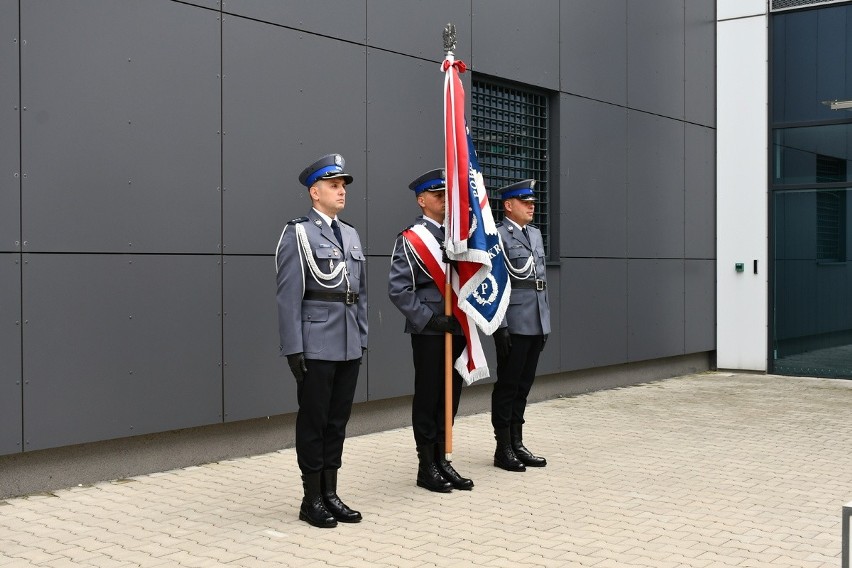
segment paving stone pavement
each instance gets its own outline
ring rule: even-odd
[[[709,372],[529,405],[525,430],[526,445],[549,460],[547,467],[516,474],[494,468],[490,418],[488,413],[458,418],[454,431],[454,467],[475,480],[474,491],[434,494],[415,486],[416,457],[410,428],[348,438],[338,488],[344,500],[365,515],[362,523],[318,530],[297,519],[301,487],[293,448],[251,457],[0,501],[0,567],[313,567],[654,567],[755,567],[836,568],[841,562],[841,507],[852,499],[852,381]]]

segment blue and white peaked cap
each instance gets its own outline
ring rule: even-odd
[[[345,159],[339,154],[328,154],[319,159],[304,169],[299,176],[299,180],[301,184],[309,188],[318,180],[323,179],[343,178],[346,184],[351,184],[353,181],[353,177],[344,171],[345,165]]]
[[[417,196],[424,191],[442,191],[446,190],[445,171],[442,167],[428,171],[421,175],[409,184],[409,189],[413,190]]]
[[[513,198],[516,198],[523,201],[535,201],[536,198],[534,190],[536,182],[534,179],[528,179],[504,187],[499,190],[502,200]]]

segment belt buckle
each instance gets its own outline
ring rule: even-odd
[[[345,304],[347,305],[351,305],[356,303],[357,299],[357,294],[353,292],[349,291],[345,291]]]
[[[541,291],[545,290],[546,284],[545,280],[537,279],[535,281],[535,287],[536,291]]]

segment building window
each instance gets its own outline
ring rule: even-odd
[[[533,223],[541,230],[546,254],[550,256],[550,197],[548,189],[548,97],[546,93],[527,88],[475,78],[472,82],[472,116],[471,133],[486,186],[489,190],[492,209],[498,219],[502,217],[502,208],[497,189],[525,179],[535,179],[536,205]]]

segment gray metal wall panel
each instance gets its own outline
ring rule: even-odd
[[[220,9],[220,0],[177,0],[186,4],[190,4],[209,9],[217,11],[221,10]]]
[[[220,235],[221,198],[219,193],[220,165],[220,26],[215,12],[164,0],[122,4],[105,0],[88,0],[71,3],[26,2],[22,5],[23,73],[23,169],[26,176],[22,191],[25,251],[158,252],[217,252]]]
[[[683,258],[684,252],[684,123],[636,111],[628,111],[627,232],[628,256],[632,258]]]
[[[232,17],[223,23],[223,121],[225,135],[223,141],[223,228],[225,252],[233,254],[269,254],[274,252],[276,243],[286,221],[306,214],[310,207],[306,189],[298,183],[298,174],[321,155],[338,152],[346,158],[346,169],[355,177],[347,192],[347,205],[340,217],[359,229],[363,245],[367,246],[365,228],[367,187],[365,145],[366,131],[365,108],[366,88],[364,47],[302,33],[263,23]]]
[[[685,291],[684,276],[684,263],[683,259],[664,260],[630,259],[628,263],[627,317],[628,357],[629,362],[680,355],[684,353],[684,295]]]
[[[284,358],[278,356],[278,326],[276,304],[276,283],[273,256],[226,256],[223,273],[224,328],[223,332],[225,421],[234,421],[293,412],[298,409],[295,381]]]
[[[4,76],[0,83],[0,251],[19,251],[20,229],[20,148],[19,125],[19,67],[18,0],[0,0],[0,67]]]
[[[559,90],[559,39],[559,0],[529,0],[523,3],[510,0],[473,0],[473,20],[472,43],[474,47],[470,62],[474,71],[554,90]]]
[[[561,311],[561,272],[559,267],[549,265],[547,269],[548,293],[551,316],[551,332],[548,338],[548,342],[540,356],[539,363],[537,369],[537,375],[561,372],[563,361],[563,337]],[[492,376],[496,379],[496,355],[488,359]],[[480,334],[483,342],[493,345],[493,339]]]
[[[367,42],[369,46],[436,61],[442,61],[444,57],[442,33],[447,23],[452,23],[456,26],[457,38],[457,47],[454,57],[469,62],[472,44],[471,37],[471,0],[431,0],[427,2],[401,2],[397,0],[367,0]],[[435,73],[436,69],[433,65],[430,69]],[[417,21],[417,25],[409,24]]]
[[[685,308],[684,341],[685,353],[691,353],[716,350],[716,262],[712,260],[685,260]]]
[[[442,96],[443,78],[435,63],[370,49],[368,56],[368,90],[369,98],[367,128],[369,148],[368,178],[373,189],[370,193],[371,205],[368,217],[368,232],[372,240],[368,251],[372,254],[391,255],[395,236],[410,224],[421,212],[416,202],[414,194],[408,187],[410,182],[426,171],[443,166]]]
[[[715,130],[691,124],[685,124],[685,221],[685,258],[711,259],[716,257],[716,187]]]
[[[23,274],[24,302],[24,426],[26,451],[214,423],[222,420],[221,323],[221,294],[219,256],[93,255],[24,254]]]
[[[414,390],[414,372],[411,349],[410,335],[404,333],[405,319],[396,307],[392,304],[387,295],[388,275],[390,267],[390,257],[381,257],[371,256],[368,260],[369,334],[368,343],[368,356],[366,373],[363,369],[358,383],[368,383],[369,400],[389,398],[413,394]]]
[[[715,126],[716,90],[715,66],[716,30],[716,0],[685,1],[685,116],[687,121],[711,127]]]
[[[20,255],[16,253],[0,253],[0,455],[8,454],[22,451],[22,414],[21,357],[21,304],[21,291],[20,282],[21,276]]]
[[[627,110],[622,107],[601,103],[584,98],[562,95],[560,132],[567,133],[562,143],[562,171],[566,173],[560,188],[560,252],[561,256],[608,257],[625,257],[627,252]]]
[[[223,12],[274,24],[363,44],[366,37],[366,0],[312,0],[308,2],[282,2],[278,0],[223,0]],[[335,65],[324,70],[334,69],[336,75],[345,69],[344,65]],[[280,56],[284,58],[291,57],[306,62],[312,60],[285,53]],[[225,24],[234,21],[234,17],[225,15]]]
[[[624,363],[627,359],[627,261],[623,259],[563,259],[561,263],[561,286],[559,290],[561,297],[560,315],[562,320],[560,349],[562,353],[561,370],[565,371]]]
[[[628,64],[627,78],[628,107],[680,119],[684,118],[685,99],[684,90],[684,64],[685,60],[684,37],[684,0],[658,0],[652,3],[638,2],[628,2],[627,32]]]
[[[561,91],[624,106],[627,102],[627,0],[575,0],[560,4],[561,33],[560,39]]]

